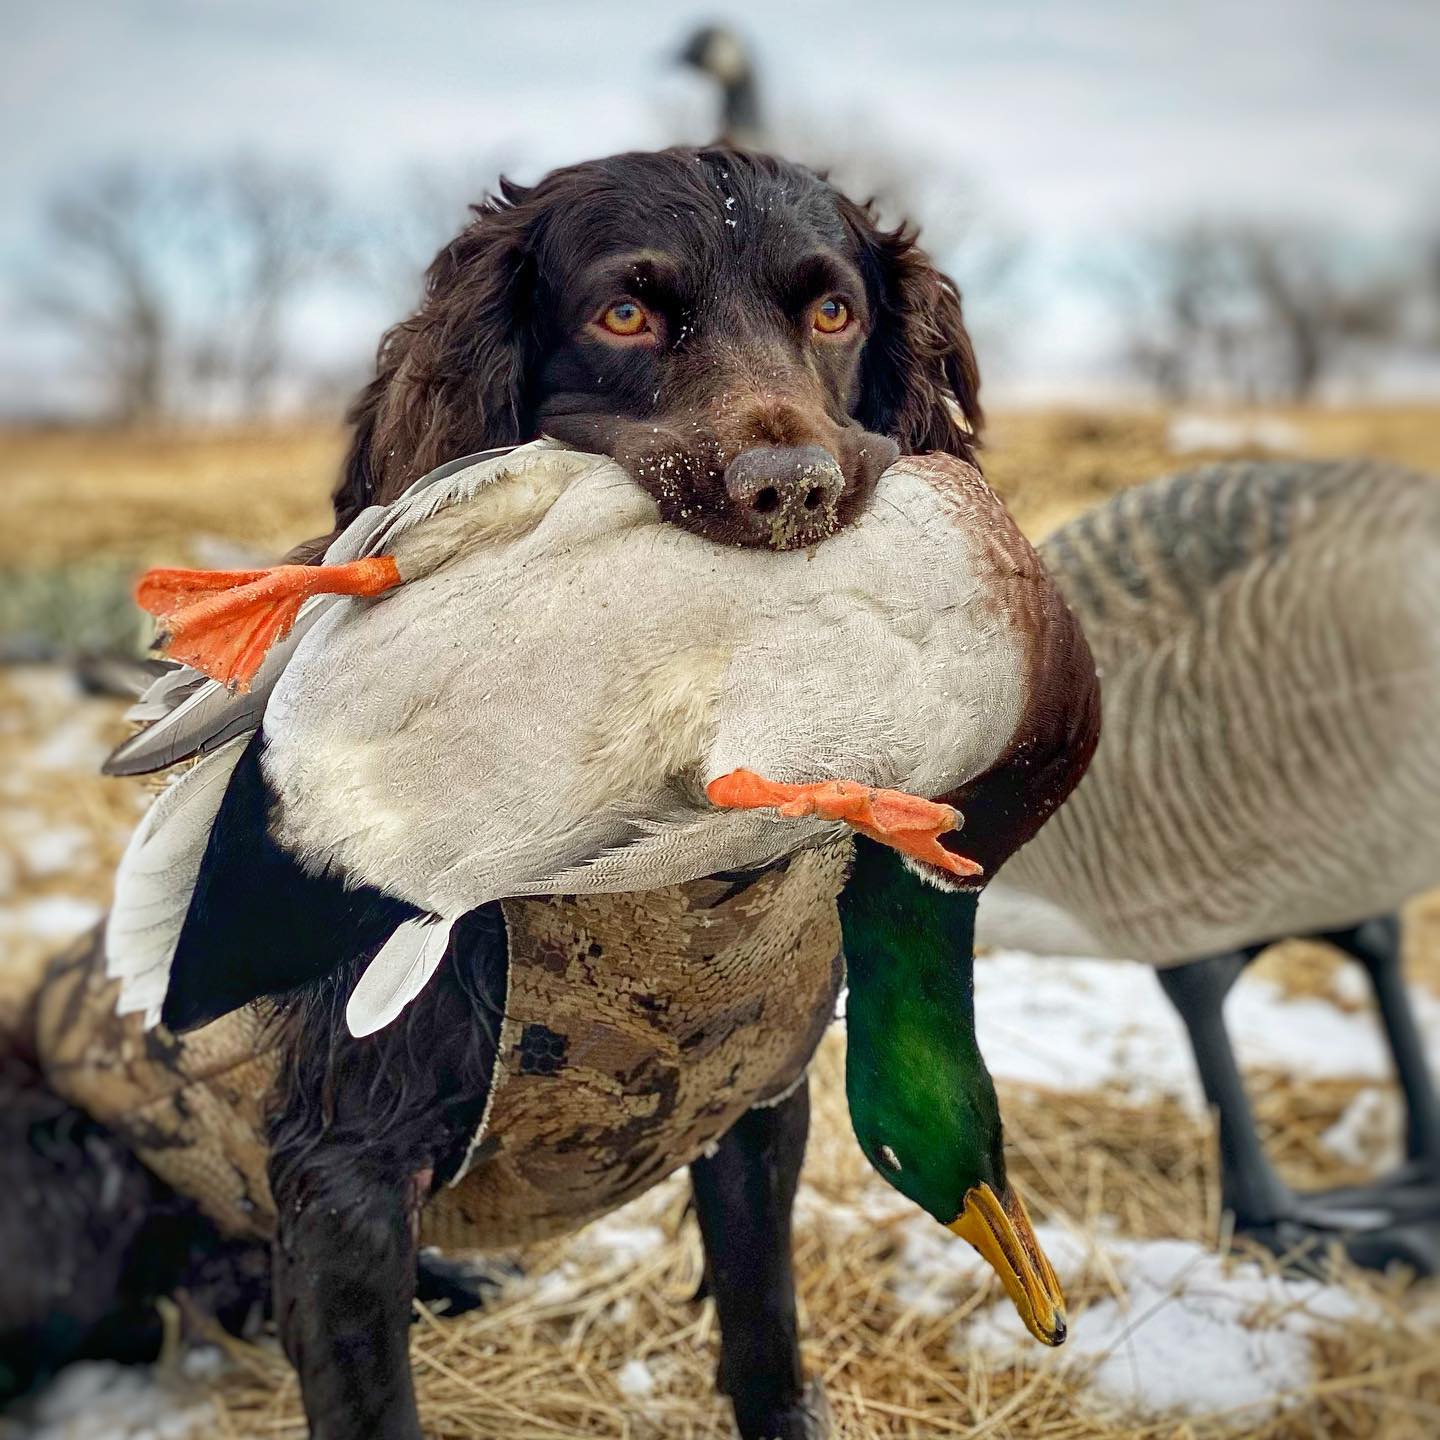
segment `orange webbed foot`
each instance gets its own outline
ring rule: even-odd
[[[329,566],[286,565],[252,571],[214,571],[156,568],[142,576],[134,592],[140,606],[161,619],[159,645],[164,653],[235,689],[246,689],[272,646],[290,632],[305,600],[319,594],[375,596],[401,583],[402,578],[393,557],[385,555]]]
[[[959,828],[962,816],[953,807],[895,790],[871,787],[844,780],[796,784],[773,781],[742,767],[709,783],[706,795],[717,808],[774,809],[784,818],[816,817],[844,822],[870,838],[960,878],[983,874],[983,866],[948,850],[939,843],[939,836]]]

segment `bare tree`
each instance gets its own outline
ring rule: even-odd
[[[1422,229],[1416,247],[1415,281],[1416,325],[1422,348],[1433,354],[1440,351],[1440,211],[1436,211]]]
[[[240,160],[192,181],[195,208],[205,227],[223,247],[215,257],[221,285],[218,297],[228,313],[217,314],[215,327],[203,341],[195,359],[205,358],[221,384],[233,388],[233,402],[243,414],[261,414],[273,403],[275,384],[286,364],[286,325],[308,287],[354,265],[357,245],[331,192],[313,176]],[[206,366],[191,366],[197,377]]]
[[[98,374],[108,392],[108,401],[115,418],[128,423],[151,421],[163,410],[172,331],[172,306],[148,236],[169,196],[155,179],[130,166],[110,170],[54,197],[46,217],[53,273],[34,288],[34,307],[75,338],[82,367]]]
[[[157,168],[132,164],[107,166],[56,193],[44,216],[48,265],[33,290],[33,306],[74,342],[75,363],[101,380],[112,417],[123,423],[146,423],[168,414],[221,412],[255,415],[271,407],[282,372],[299,358],[287,354],[287,331],[305,291],[353,262],[353,238],[329,190],[311,176],[241,159],[201,168]]]
[[[1232,222],[1194,222],[1151,234],[1139,244],[1129,280],[1119,291],[1127,315],[1126,358],[1131,368],[1168,402],[1208,398],[1254,402],[1305,402],[1345,368],[1391,344],[1398,337],[1403,289],[1393,277],[1364,262],[1342,236],[1307,229]]]

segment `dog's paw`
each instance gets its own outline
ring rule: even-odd
[[[795,1403],[740,1427],[743,1440],[828,1440],[832,1432],[830,1408],[821,1381],[811,1380],[801,1398]]]
[[[417,1257],[416,1298],[434,1311],[451,1317],[484,1307],[491,1302],[507,1282],[520,1274],[519,1267],[502,1262],[476,1262],[451,1258],[432,1248],[425,1248]]]

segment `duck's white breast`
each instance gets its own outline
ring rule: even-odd
[[[722,547],[661,522],[652,501],[616,465],[597,461],[528,532],[502,544],[477,545],[376,603],[339,605],[306,637],[276,691],[266,717],[266,774],[282,799],[281,839],[295,850],[441,913],[458,913],[495,896],[594,889],[641,889],[759,863],[834,831],[832,826],[713,811],[703,799],[704,782],[742,765],[789,782],[837,777],[940,796],[991,765],[1016,729],[1027,682],[1024,639],[1003,606],[994,537],[917,462],[901,462],[883,476],[871,507],[857,522],[812,551],[783,553]]]

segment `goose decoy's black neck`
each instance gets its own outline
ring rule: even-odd
[[[748,47],[735,31],[721,25],[704,25],[694,32],[678,56],[680,63],[690,66],[713,79],[721,90],[721,113],[718,139],[723,143],[744,148],[763,148],[764,130],[756,76]]]

